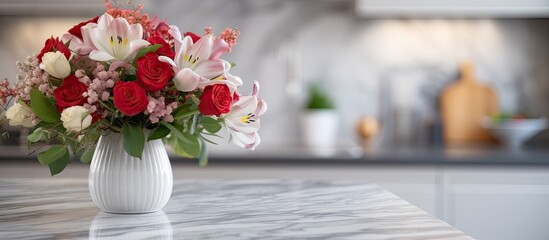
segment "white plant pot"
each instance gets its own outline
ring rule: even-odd
[[[304,146],[317,149],[333,149],[336,147],[338,138],[338,132],[339,116],[335,110],[309,110],[302,115],[302,125]]]
[[[106,212],[113,213],[145,213],[158,211],[164,207],[171,196],[173,184],[173,175],[169,159],[164,145],[161,140],[155,140],[145,143],[142,159],[135,158],[127,154],[123,146],[123,138],[122,134],[112,133],[105,136],[101,136],[98,142],[91,164],[89,174],[89,190],[93,201],[97,207]]]

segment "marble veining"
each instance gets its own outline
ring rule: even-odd
[[[91,201],[85,179],[53,179],[0,179],[0,239],[473,239],[470,237],[374,184],[352,181],[253,180],[195,180],[175,181],[173,196],[163,211],[151,214],[129,215],[119,215],[104,213],[95,207]]]

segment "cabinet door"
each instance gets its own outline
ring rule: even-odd
[[[446,177],[445,220],[459,229],[476,238],[488,240],[525,239],[549,239],[549,180],[549,168],[543,169],[522,168],[513,170],[505,169],[464,169],[448,170]]]
[[[379,185],[403,199],[407,201],[432,215],[440,218],[440,213],[437,209],[436,199],[436,187],[434,183],[379,183],[375,182]]]
[[[389,167],[372,167],[364,168],[361,173],[364,179],[377,184],[405,200],[413,204],[432,215],[440,218],[441,211],[437,203],[437,189],[439,185],[436,184],[437,174],[437,168],[424,166],[425,167],[412,167],[393,166]]]

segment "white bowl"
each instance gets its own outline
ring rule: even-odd
[[[498,138],[504,145],[510,148],[516,148],[520,147],[523,143],[541,131],[547,128],[548,124],[547,119],[540,118],[534,119],[512,119],[504,120],[495,124],[491,118],[485,118],[483,121],[483,127],[490,130],[491,134]]]

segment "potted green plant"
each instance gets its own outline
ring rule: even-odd
[[[323,151],[316,151],[316,152],[329,154],[334,148],[337,142],[339,116],[338,115],[334,104],[328,93],[317,84],[311,84],[309,87],[309,94],[302,117],[302,125],[304,146],[317,149]]]

